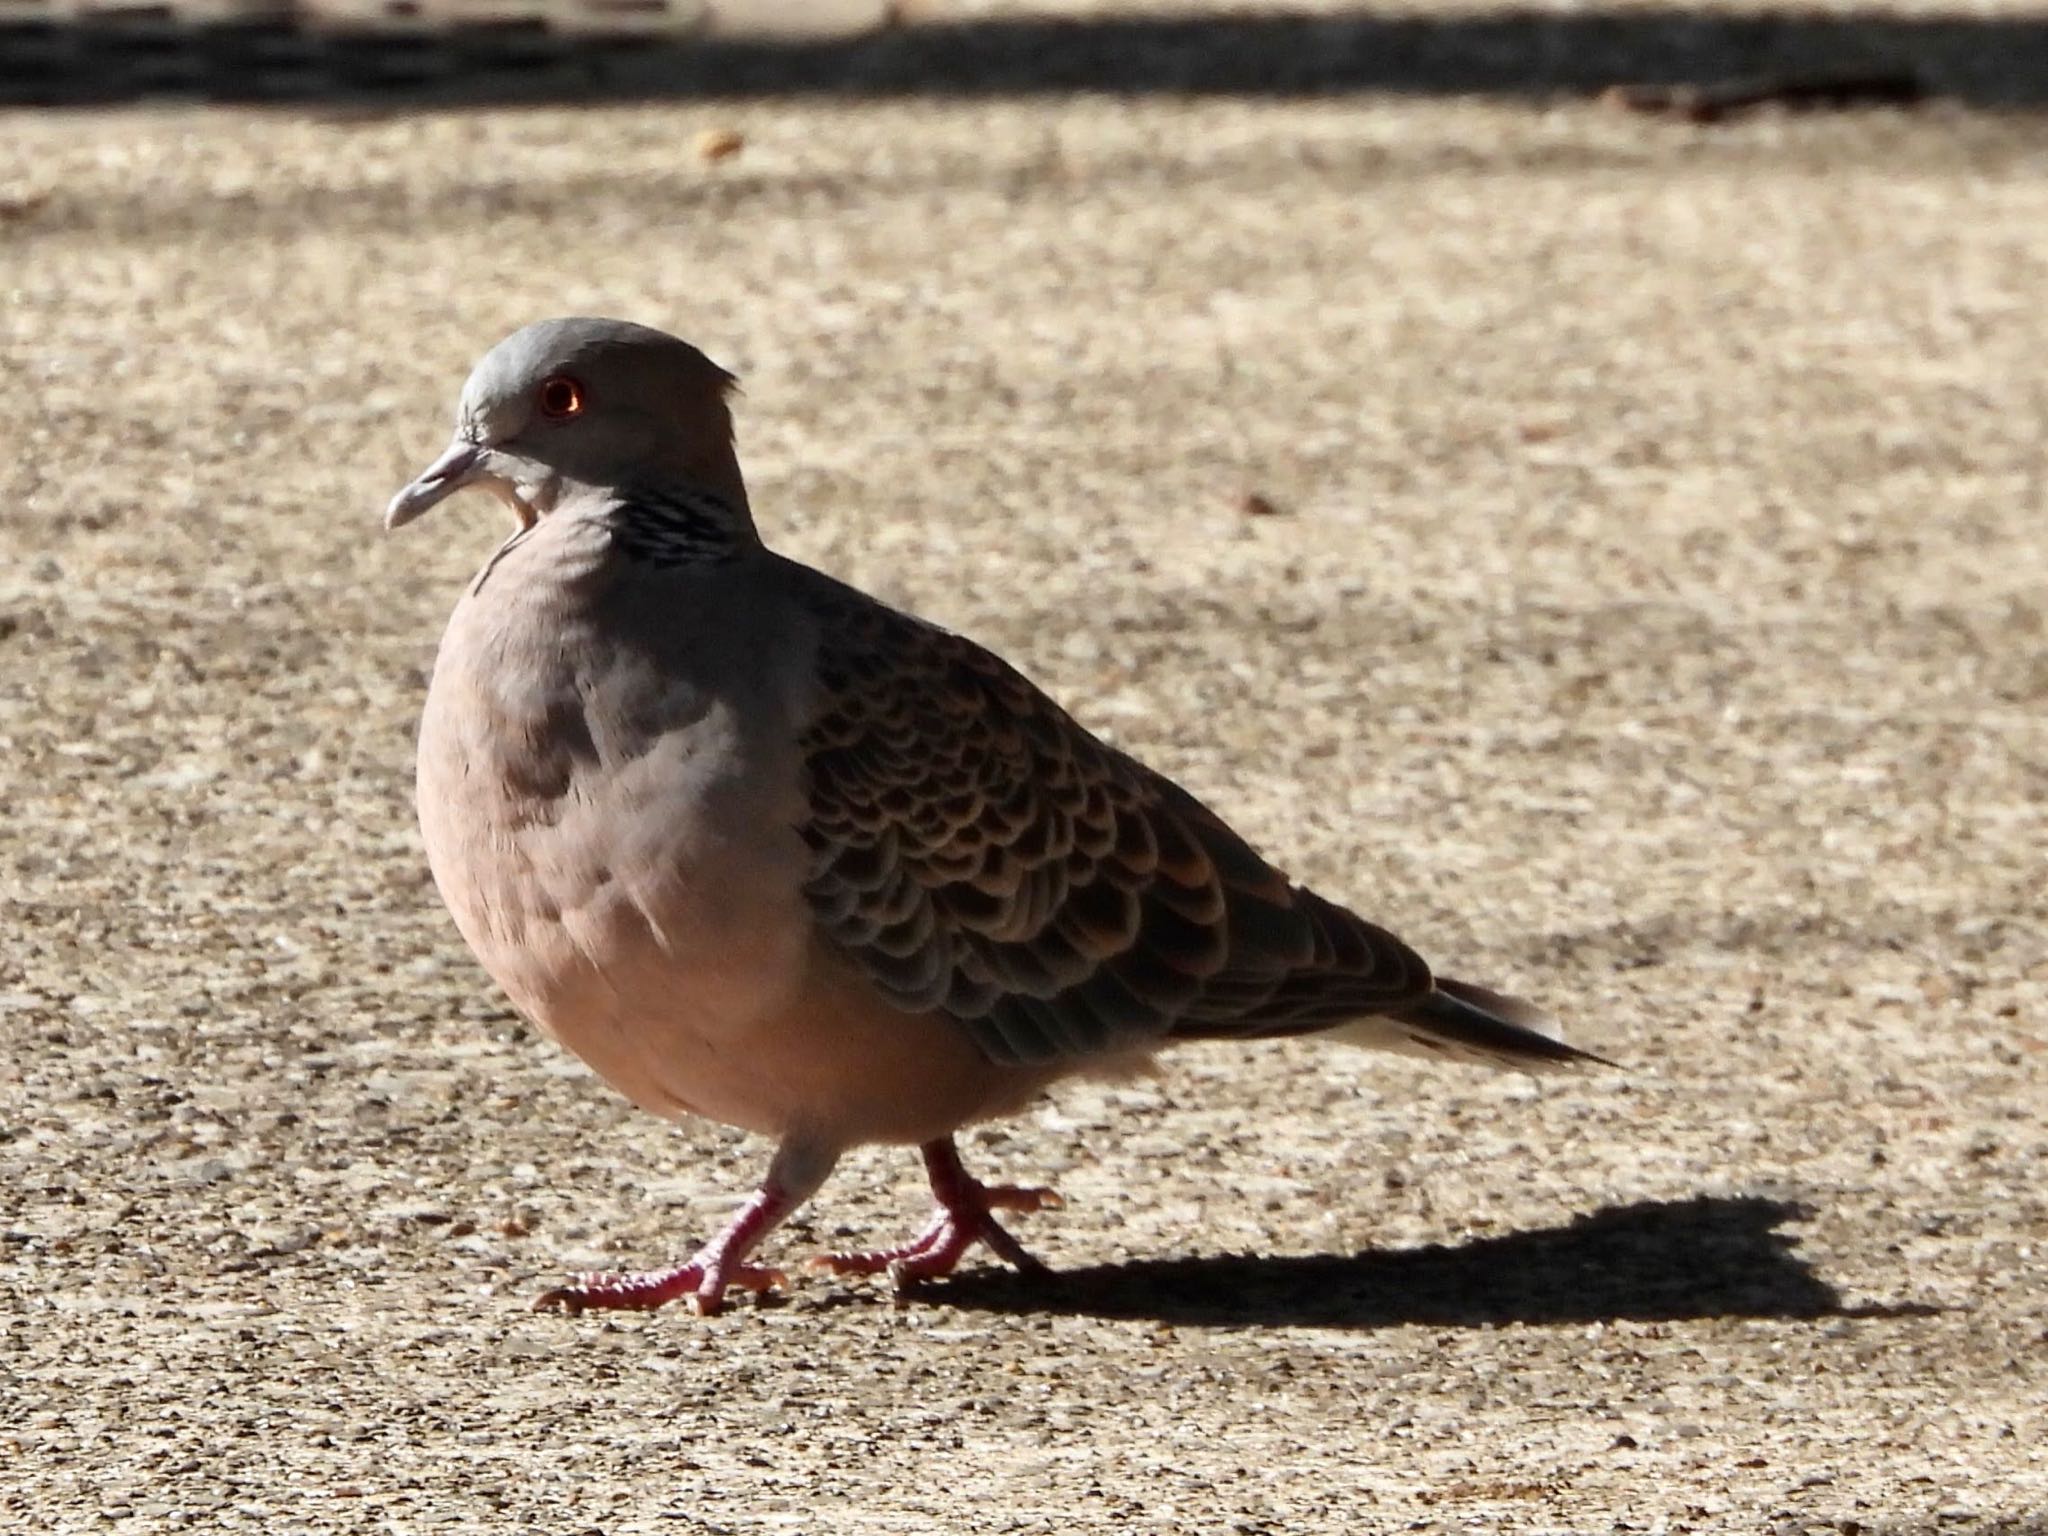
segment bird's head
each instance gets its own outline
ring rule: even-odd
[[[475,485],[497,493],[529,526],[577,486],[616,490],[633,478],[676,477],[720,496],[745,518],[746,497],[733,449],[731,415],[726,401],[735,379],[692,345],[652,328],[607,318],[567,318],[536,322],[500,341],[475,366],[460,395],[455,436],[445,452],[392,499],[384,519],[388,529],[410,522],[458,490]]]

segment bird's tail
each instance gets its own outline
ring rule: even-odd
[[[1523,1000],[1453,979],[1438,977],[1431,996],[1397,1014],[1357,1020],[1325,1032],[1327,1038],[1361,1047],[1478,1061],[1498,1067],[1537,1072],[1586,1065],[1616,1065],[1608,1060],[1565,1043],[1554,1019]]]

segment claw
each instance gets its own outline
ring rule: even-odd
[[[784,1141],[760,1189],[719,1235],[686,1261],[667,1269],[637,1273],[590,1272],[573,1276],[568,1284],[548,1290],[533,1303],[535,1310],[559,1310],[574,1316],[586,1310],[650,1310],[681,1298],[693,1314],[704,1317],[718,1312],[729,1287],[757,1293],[788,1288],[788,1278],[782,1270],[749,1262],[746,1255],[822,1182],[833,1158],[819,1155],[807,1142]]]
[[[1047,1268],[994,1219],[994,1211],[1033,1212],[1063,1208],[1065,1202],[1052,1189],[1020,1186],[984,1186],[965,1172],[950,1141],[932,1143],[924,1149],[937,1207],[930,1222],[915,1238],[897,1247],[869,1252],[844,1252],[813,1256],[810,1265],[840,1275],[886,1275],[899,1293],[951,1274],[975,1243],[985,1244],[996,1256],[1025,1272],[1042,1272]]]
[[[561,1310],[573,1316],[588,1310],[652,1310],[680,1297],[695,1316],[711,1316],[721,1309],[726,1290],[735,1287],[756,1294],[788,1286],[788,1278],[781,1270],[742,1262],[721,1275],[698,1258],[667,1270],[636,1273],[594,1272],[576,1275],[569,1284],[549,1290],[534,1301],[534,1310]]]

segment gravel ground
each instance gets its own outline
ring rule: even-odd
[[[0,483],[0,1454],[0,1526],[33,1531],[585,1532],[2022,1531],[2048,1522],[2048,1134],[2041,1083],[2048,1037],[2048,558],[2042,538],[2048,167],[2037,120],[1943,109],[1685,126],[1577,106],[1365,98],[1268,104],[1159,98],[504,111],[393,117],[157,109],[0,122],[0,346],[16,409]],[[440,622],[503,515],[477,500],[387,540],[382,501],[437,445],[469,361],[516,323],[573,310],[620,313],[686,332],[746,377],[741,439],[771,541],[1000,647],[1097,725],[1225,807],[1257,842],[1463,974],[1543,998],[1624,1072],[1532,1083],[1297,1044],[1185,1050],[1152,1083],[1074,1089],[970,1142],[981,1170],[1061,1186],[1070,1208],[1020,1225],[1063,1276],[1039,1287],[981,1270],[911,1303],[821,1276],[719,1319],[534,1315],[525,1303],[571,1267],[669,1258],[728,1212],[765,1153],[722,1129],[641,1118],[499,1004],[437,906],[411,822],[410,739]],[[881,1240],[922,1217],[912,1158],[858,1155],[771,1252]],[[744,136],[723,160],[691,151],[705,129]]]

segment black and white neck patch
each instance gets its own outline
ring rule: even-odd
[[[609,520],[615,547],[637,563],[665,568],[720,562],[731,558],[754,542],[746,514],[715,494],[694,488],[636,489],[622,494]]]

